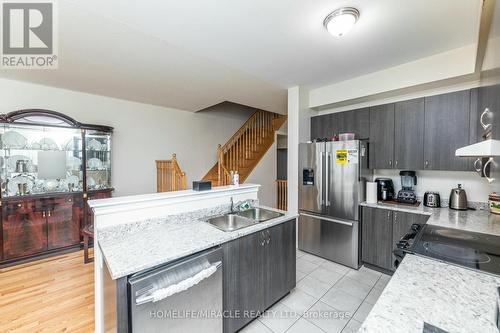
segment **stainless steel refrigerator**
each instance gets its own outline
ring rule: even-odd
[[[359,140],[307,143],[299,144],[299,212],[298,243],[299,249],[356,269],[359,268],[360,256],[359,243],[360,233],[359,218],[360,214],[359,203],[365,200],[365,187],[366,181],[372,181],[372,171],[368,169],[368,145],[366,141]]]

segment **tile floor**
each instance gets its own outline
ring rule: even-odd
[[[357,332],[390,279],[390,276],[378,272],[364,267],[356,270],[334,263],[313,255],[297,250],[297,286],[291,293],[276,304],[264,314],[241,331],[245,333],[298,333],[302,332],[313,333],[346,333]]]

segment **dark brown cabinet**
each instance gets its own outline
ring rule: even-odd
[[[73,249],[79,249],[81,240],[80,231],[83,226],[92,222],[90,210],[86,209],[86,199],[110,197],[113,190],[111,186],[111,137],[113,129],[107,126],[84,124],[55,111],[38,109],[34,110],[22,110],[0,115],[0,126],[2,130],[0,134],[0,157],[3,161],[1,176],[2,190],[0,194],[1,213],[0,234],[0,266],[10,265],[18,261],[25,261]],[[52,169],[62,170],[50,176],[42,176]],[[8,135],[23,138],[23,140],[12,140]],[[59,164],[55,169],[48,161]]]
[[[291,220],[273,227],[243,237],[223,245],[224,261],[223,295],[224,311],[232,315],[224,317],[224,332],[229,333],[236,332],[255,318],[261,312],[265,310],[284,296],[295,287],[295,267],[296,263],[295,234],[295,220]]]
[[[471,170],[471,164],[470,159],[455,156],[455,150],[469,144],[469,128],[470,106],[470,90],[463,91],[428,97],[425,98],[425,123],[424,146],[424,169],[441,170]]]
[[[479,120],[481,114],[486,107],[497,108],[500,103],[500,85],[497,85],[398,102],[384,105],[373,106],[368,109],[362,109],[324,115],[311,118],[311,139],[318,137],[328,137],[341,132],[356,132],[360,138],[369,138],[369,168],[374,169],[446,170],[455,171],[473,171],[473,159],[454,156],[456,149],[481,140],[484,132]],[[500,124],[493,127],[494,134],[500,138]],[[484,119],[490,122],[500,122],[498,119]],[[367,135],[362,134],[367,130]]]
[[[368,207],[362,207],[362,261],[368,264],[382,268],[389,271],[395,270],[394,263],[395,259],[393,255],[393,251],[397,242],[410,230],[412,223],[425,224],[429,217],[426,215]]]
[[[79,196],[68,196],[51,199],[46,202],[46,210],[43,214],[47,217],[48,241],[48,249],[50,250],[80,244],[80,230],[83,215],[82,212],[83,209],[82,196]]]
[[[335,113],[313,117],[311,119],[311,139],[320,138],[330,138],[341,133],[355,133],[358,138],[367,139],[370,134],[370,116],[369,107],[361,109]]]
[[[39,253],[47,250],[47,227],[46,220],[43,209],[39,206],[35,200],[14,200],[2,204],[2,223],[3,245],[3,260],[7,260],[20,257],[23,257]]]
[[[392,241],[392,235],[393,211],[380,209],[363,207],[362,224],[362,261],[369,264],[389,270],[392,269],[392,250],[393,246]]]
[[[423,156],[424,148],[424,98],[395,103],[395,110],[394,133],[395,137],[394,142],[394,161],[393,166],[397,169],[405,169],[422,170],[424,166]]]
[[[372,169],[392,169],[394,161],[394,129],[395,121],[394,104],[388,104],[370,108],[370,116],[369,153],[369,167]]]

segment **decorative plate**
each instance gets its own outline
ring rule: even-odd
[[[93,189],[96,185],[96,183],[94,179],[90,176],[88,176],[87,179],[87,188]]]
[[[25,148],[27,145],[27,139],[21,134],[15,131],[8,131],[3,134],[2,138],[3,144],[3,148],[12,148],[16,149]]]
[[[18,184],[26,183],[27,185],[27,193],[31,193],[31,192],[33,188],[33,180],[30,178],[26,176],[19,176],[8,180],[7,187],[8,192],[9,196],[13,196],[18,195],[19,190],[18,188]]]
[[[82,163],[80,158],[73,156],[68,156],[66,160],[66,168],[69,170],[80,170],[81,165]]]
[[[58,189],[59,185],[59,181],[55,179],[50,179],[45,181],[45,189],[48,191],[54,191]]]
[[[92,158],[88,160],[87,163],[89,169],[97,170],[102,169],[103,165],[102,161],[100,159],[96,158]]]
[[[102,150],[102,144],[98,141],[95,139],[91,139],[87,144],[87,150],[94,150],[98,151]]]
[[[31,144],[30,148],[33,150],[40,150],[41,148],[41,144],[37,142],[35,142]]]
[[[41,144],[41,149],[46,150],[59,150],[59,148],[55,141],[53,139],[49,138],[42,138],[39,142],[40,146]]]

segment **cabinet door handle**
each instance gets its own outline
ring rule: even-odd
[[[262,232],[260,233],[261,237],[261,240],[260,245],[263,246],[265,245],[265,236],[264,232]]]
[[[21,205],[23,204],[19,203],[18,202],[17,207],[21,208],[23,206]]]
[[[267,231],[266,232],[268,236],[267,237],[267,241],[266,241],[268,245],[270,243],[271,235],[270,237],[270,233],[271,232]]]
[[[47,213],[49,218],[50,216],[51,218],[51,211],[49,211]]]
[[[42,217],[45,218],[46,217],[46,213],[44,210],[42,213]]]
[[[388,162],[391,167],[392,165],[392,160],[388,160],[390,161]]]
[[[425,162],[425,167],[428,167],[429,163],[429,162],[427,159]]]
[[[394,216],[394,222],[397,222],[397,214],[395,211]]]
[[[387,217],[390,218],[390,213],[392,212],[388,211],[387,213]]]
[[[398,164],[398,160],[395,160],[395,166],[399,165]]]

